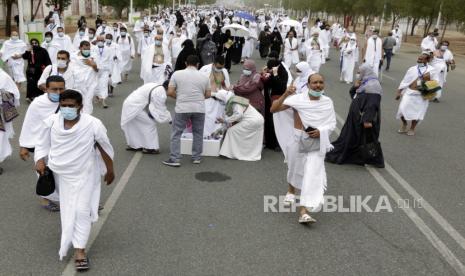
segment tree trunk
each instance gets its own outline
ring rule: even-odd
[[[444,18],[443,23],[444,21],[444,25],[442,30],[441,41],[445,40],[444,39],[447,27],[448,23],[449,25],[449,20],[446,18]]]
[[[115,8],[115,12],[118,19],[122,19],[122,14],[123,8],[121,7],[115,7],[114,10]]]
[[[403,36],[404,38],[404,42],[407,42],[408,32],[409,27],[411,19],[411,17],[408,17],[408,19],[406,29],[405,36]]]
[[[358,23],[358,20],[359,16],[355,16],[354,20],[353,21],[353,32],[355,33],[356,32],[356,28]]]
[[[413,18],[411,31],[410,34],[412,36],[414,35],[414,31],[416,26],[419,22],[420,20],[420,18]]]
[[[13,1],[11,0],[7,0],[6,3],[6,14],[5,31],[5,35],[8,37],[12,36],[11,35],[11,23],[12,7]]]
[[[367,28],[368,24],[367,16],[363,16],[364,23],[363,32],[364,33],[365,33]]]

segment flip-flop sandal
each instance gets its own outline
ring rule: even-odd
[[[51,212],[59,212],[60,210],[60,209],[59,205],[58,205],[51,201],[48,201],[50,202],[46,205],[42,205],[42,209],[43,208]]]
[[[411,130],[410,129],[407,133],[407,136],[415,136],[415,132]]]
[[[85,271],[89,269],[89,260],[87,257],[84,259],[76,259],[75,261],[75,265],[76,271]]]
[[[298,222],[301,224],[312,224],[316,222],[317,221],[310,216],[311,215],[305,214],[301,216],[300,215]]]
[[[141,148],[136,149],[128,146],[127,148],[126,146],[126,150],[129,151],[140,151],[143,149]]]

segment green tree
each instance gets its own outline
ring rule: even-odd
[[[53,6],[54,7],[59,7],[59,9],[60,13],[64,11],[71,3],[73,1],[69,0],[47,0],[46,4],[48,8],[49,7]]]

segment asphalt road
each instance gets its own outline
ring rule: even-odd
[[[314,215],[318,223],[308,227],[297,224],[297,212],[264,212],[264,197],[284,195],[286,191],[286,167],[281,153],[265,150],[260,162],[245,162],[216,158],[204,158],[202,165],[193,165],[186,156],[181,168],[169,168],[160,163],[168,157],[170,128],[167,124],[159,127],[161,155],[140,155],[125,151],[124,137],[119,125],[121,106],[125,96],[142,84],[138,77],[140,62],[136,60],[129,81],[116,88],[115,97],[109,100],[110,109],[94,108],[94,114],[104,122],[115,151],[116,183],[102,189],[102,203],[106,203],[102,216],[105,220],[89,252],[92,267],[87,275],[461,275],[465,256],[464,176],[465,144],[463,137],[465,112],[463,82],[465,71],[461,68],[449,74],[447,85],[441,103],[430,105],[426,119],[418,126],[415,138],[397,134],[399,123],[395,118],[398,102],[394,100],[395,91],[407,68],[416,64],[417,49],[404,48],[393,60],[391,71],[385,74],[383,81],[382,120],[381,142],[388,168],[380,169],[327,164],[328,188],[326,196],[342,196],[344,206],[350,205],[350,196],[372,197],[368,204],[374,210],[379,198],[390,201],[392,212],[320,212]],[[24,162],[19,159],[17,140],[13,140],[14,154],[1,165],[6,170],[0,178],[0,218],[0,275],[60,275],[65,270],[72,253],[62,263],[58,259],[60,232],[59,214],[50,213],[40,208],[34,192],[36,178],[32,169],[32,161]],[[350,101],[348,94],[349,86],[339,82],[337,53],[331,48],[331,60],[320,69],[326,80],[326,94],[332,98],[338,115],[345,120]],[[231,76],[233,83],[238,79],[241,66],[234,66]],[[398,198],[410,201],[410,209],[400,208]],[[132,159],[133,171],[119,182]],[[23,115],[14,125],[18,134]],[[174,103],[171,99],[168,106],[173,110]],[[257,60],[259,69],[265,61]],[[22,115],[27,106],[23,100]],[[422,206],[412,206],[415,201]]]

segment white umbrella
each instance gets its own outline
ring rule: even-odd
[[[301,23],[295,20],[287,19],[289,20],[285,20],[279,23],[279,25],[281,25],[293,27],[300,27],[301,25]]]
[[[225,30],[230,30],[231,32],[231,36],[236,37],[247,37],[251,34],[249,34],[249,30],[246,27],[236,23],[235,23],[225,26],[221,29],[224,34],[227,31]]]

